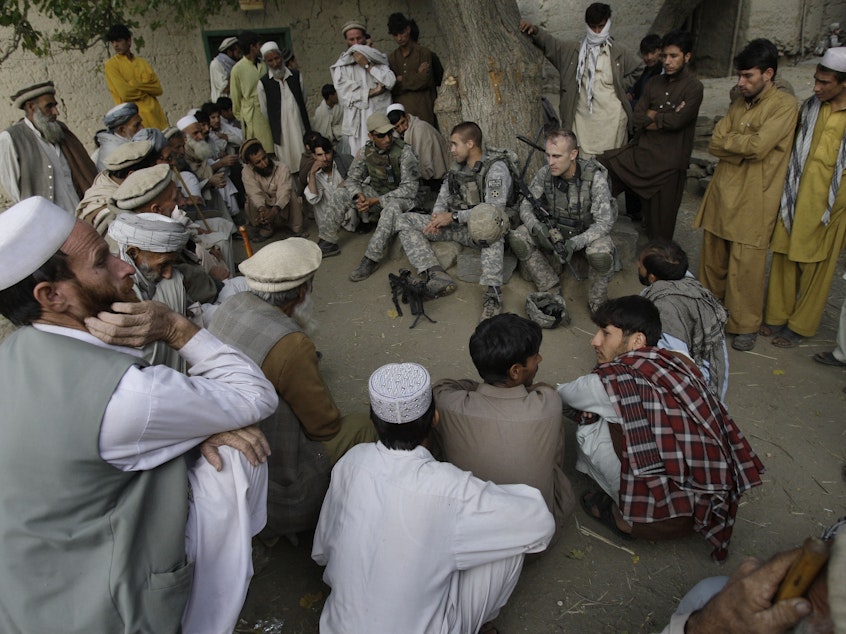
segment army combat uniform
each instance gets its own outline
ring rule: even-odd
[[[379,152],[371,140],[362,148],[360,157],[356,158],[350,166],[344,186],[337,189],[333,195],[326,215],[328,220],[320,229],[320,239],[337,245],[339,228],[347,219],[353,229],[360,221],[365,222],[379,221],[364,256],[375,262],[381,261],[396,230],[396,221],[402,214],[415,206],[419,183],[418,159],[411,146],[396,138],[387,152]],[[371,198],[378,197],[380,202],[360,217],[353,199],[359,194]]]
[[[440,229],[436,235],[423,234],[423,228],[430,222],[432,215],[406,214],[401,217],[397,225],[403,248],[410,262],[420,273],[438,265],[438,261],[430,245],[429,241],[454,241],[463,245],[481,249],[481,285],[499,287],[503,280],[503,260],[504,242],[502,238],[491,244],[479,245],[471,239],[467,225],[472,209],[483,201],[505,209],[512,186],[512,180],[508,166],[499,154],[490,154],[486,152],[474,167],[454,163],[443,182],[432,213],[453,213],[453,224]]]
[[[590,267],[588,300],[592,311],[607,299],[607,287],[612,276],[615,248],[610,235],[616,216],[616,208],[611,198],[606,169],[593,160],[584,160],[579,157],[575,176],[571,180],[552,176],[548,165],[543,166],[536,174],[530,186],[530,190],[557,222],[565,240],[572,239],[577,252],[583,249]],[[560,280],[542,251],[551,253],[549,238],[544,236],[544,223],[537,218],[528,200],[523,200],[520,207],[522,225],[508,234],[509,244],[515,255],[523,264],[539,291],[556,290]]]

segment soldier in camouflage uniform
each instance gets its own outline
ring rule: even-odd
[[[449,139],[451,153],[455,161],[443,182],[431,215],[407,214],[402,217],[397,226],[404,250],[410,262],[419,272],[427,277],[427,291],[434,297],[446,295],[457,289],[455,283],[439,264],[429,242],[434,241],[451,241],[481,249],[482,272],[479,283],[487,288],[483,303],[482,320],[501,313],[500,288],[502,284],[504,240],[500,238],[491,244],[479,245],[470,238],[468,221],[474,207],[484,201],[504,209],[512,189],[512,180],[508,165],[501,152],[482,150],[482,132],[475,122],[463,122],[454,127]]]
[[[555,220],[564,240],[564,261],[568,262],[574,253],[583,250],[590,266],[588,302],[592,312],[607,300],[607,288],[613,273],[615,247],[609,235],[616,219],[616,206],[611,198],[606,169],[593,160],[578,159],[578,144],[575,136],[570,130],[558,130],[548,136],[546,142],[547,165],[538,170],[530,186],[531,192]],[[508,234],[509,244],[516,257],[521,261],[539,290],[560,293],[559,278],[542,251],[548,253],[554,252],[549,226],[537,217],[529,200],[523,200],[520,207],[522,225]]]
[[[373,113],[367,120],[369,139],[349,168],[344,186],[337,189],[333,196],[327,211],[327,221],[320,229],[318,245],[323,252],[338,253],[338,231],[345,221],[354,228],[361,223],[369,223],[379,220],[361,263],[350,274],[350,280],[357,282],[368,278],[377,268],[389,246],[396,229],[397,219],[415,206],[419,183],[418,159],[411,147],[399,139],[392,136],[394,127],[383,113]]]

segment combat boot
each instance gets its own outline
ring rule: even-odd
[[[439,267],[433,267],[427,270],[427,275],[426,290],[428,295],[432,298],[439,298],[451,294],[456,290],[457,286],[453,279],[444,271]]]
[[[494,316],[501,314],[502,310],[500,291],[498,287],[489,286],[484,296],[483,305],[480,321],[483,321]]]
[[[323,258],[339,255],[341,251],[339,247],[336,243],[332,243],[328,241],[323,239],[319,239],[318,243],[318,247],[320,248]]]
[[[372,260],[365,256],[362,259],[357,267],[350,273],[349,278],[351,281],[356,282],[363,281],[372,275],[379,267],[379,263]]]

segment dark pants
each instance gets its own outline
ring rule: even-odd
[[[683,194],[686,181],[686,171],[679,171],[667,179],[656,194],[648,199],[642,199],[642,210],[647,236],[650,240],[660,238],[668,241],[672,241],[674,233],[678,211]]]

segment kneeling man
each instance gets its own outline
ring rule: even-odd
[[[641,296],[629,296],[607,301],[592,316],[599,329],[591,342],[599,362],[592,373],[557,387],[564,405],[580,411],[577,469],[591,476],[604,491],[583,496],[582,503],[587,513],[603,522],[623,538],[671,539],[697,531],[714,547],[711,557],[718,561],[726,559],[739,498],[743,492],[761,483],[762,464],[718,398],[710,392],[699,371],[672,353],[656,347],[662,331],[658,308]]]

